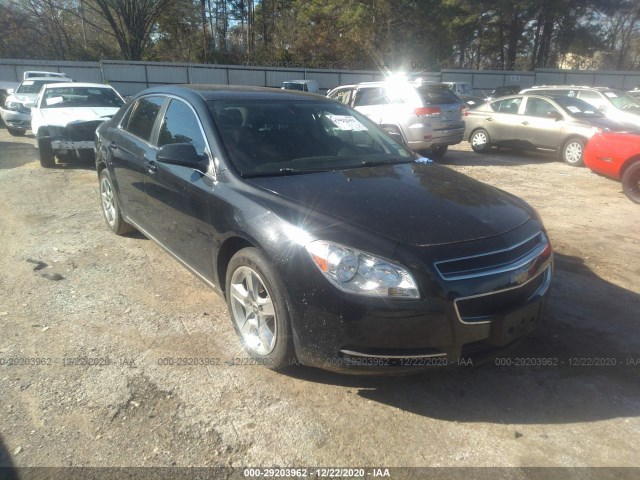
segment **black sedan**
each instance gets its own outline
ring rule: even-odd
[[[97,168],[103,214],[110,229],[120,235],[137,228],[226,298],[234,326],[247,352],[258,362],[275,369],[297,362],[337,370],[383,372],[450,365],[465,359],[494,354],[525,336],[539,324],[552,275],[552,250],[543,226],[534,209],[515,197],[424,159],[404,148],[364,116],[342,104],[310,94],[281,90],[220,86],[169,86],[149,88],[136,96],[97,131]]]

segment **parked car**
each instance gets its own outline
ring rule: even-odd
[[[521,88],[519,85],[506,85],[504,86],[500,86],[493,89],[485,99],[485,101],[491,101],[495,99],[500,97],[505,96],[516,94],[520,92]]]
[[[8,132],[14,136],[23,136],[27,130],[31,128],[31,108],[34,104],[43,85],[50,83],[61,82],[71,82],[71,79],[65,79],[49,77],[50,78],[36,78],[25,80],[19,85],[15,91],[9,90],[9,96],[6,98],[4,106],[0,109],[0,114],[7,127]]]
[[[636,89],[630,91],[627,93],[637,100],[640,101],[640,89],[636,88]]]
[[[281,89],[302,91],[312,93],[319,93],[319,86],[317,80],[292,80],[283,82]]]
[[[640,127],[640,100],[636,99],[624,91],[605,87],[571,86],[539,86],[524,90],[519,93],[524,94],[550,95],[557,96],[564,95],[578,98],[594,106],[609,118],[618,121],[630,123]]]
[[[23,74],[23,80],[34,78],[68,78],[66,74],[61,72],[39,71],[25,71]]]
[[[640,204],[640,130],[632,133],[624,133],[604,132],[598,133],[592,137],[585,148],[584,157],[585,165],[593,171],[622,181],[623,191],[632,202]]]
[[[277,370],[294,361],[329,369],[383,372],[451,365],[460,358],[494,354],[531,332],[540,321],[552,275],[552,249],[539,216],[524,201],[420,157],[396,142],[363,115],[345,105],[305,93],[261,88],[222,86],[160,86],[140,92],[110,120],[98,127],[96,160],[102,209],[107,225],[114,233],[123,234],[135,228],[159,244],[226,299],[231,319],[246,351],[258,363]]]
[[[484,102],[484,99],[474,95],[471,83],[467,82],[443,82],[449,89],[451,91],[459,97],[466,106],[468,108],[474,108]]]
[[[448,146],[461,143],[464,132],[464,122],[461,115],[465,107],[464,103],[442,83],[423,82],[388,81],[384,82],[370,82],[338,87],[328,92],[327,97],[353,107],[366,115],[395,138],[415,151],[419,151],[432,158],[439,159],[446,153]]]
[[[125,102],[115,89],[108,85],[89,83],[54,83],[44,85],[32,111],[32,130],[36,137],[41,164],[44,168],[55,166],[55,156],[66,158],[88,159],[93,156],[95,145],[95,131],[99,125],[113,116]]]
[[[583,162],[583,149],[588,140],[596,133],[603,130],[624,131],[632,127],[607,118],[593,106],[577,98],[565,96],[517,95],[506,97],[502,97],[465,113],[466,128],[465,139],[469,141],[473,150],[482,153],[486,152],[493,146],[506,146],[518,149],[543,149],[556,151],[562,160],[573,166],[581,166]]]

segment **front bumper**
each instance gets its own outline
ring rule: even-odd
[[[430,286],[424,287],[422,298],[418,300],[369,299],[341,293],[324,284],[324,278],[313,279],[310,275],[296,282],[291,292],[292,321],[297,355],[302,363],[334,371],[375,374],[405,373],[442,367],[467,366],[506,349],[533,331],[540,325],[553,273],[553,260],[550,249],[533,251],[533,257],[514,263],[514,268],[473,278],[434,279]]]
[[[31,128],[31,115],[23,113],[18,111],[13,110],[9,110],[2,108],[4,109],[0,109],[0,115],[7,126],[19,130],[27,130]]]

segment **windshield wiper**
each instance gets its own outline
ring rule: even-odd
[[[371,166],[387,165],[396,164],[409,163],[413,163],[414,160],[409,158],[410,159],[396,158],[390,159],[373,161],[375,160],[365,160],[360,163],[360,166],[368,167]]]
[[[251,178],[262,177],[277,176],[296,175],[314,173],[323,173],[328,172],[333,170],[331,169],[296,169],[288,167],[278,169],[277,171],[257,172],[250,172],[240,174],[244,178]]]

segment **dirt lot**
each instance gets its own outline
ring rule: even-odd
[[[233,358],[245,358],[234,333],[223,301],[149,240],[140,235],[118,238],[104,226],[98,201],[96,173],[90,165],[72,165],[44,171],[39,165],[33,137],[13,138],[0,129],[0,419],[0,463],[18,466],[360,466],[364,467],[435,466],[640,466],[640,209],[625,198],[617,182],[563,164],[546,154],[497,151],[482,157],[463,144],[449,152],[442,163],[527,199],[543,217],[556,252],[556,275],[546,315],[549,324],[510,356],[511,366],[496,366],[387,378],[367,378],[339,375],[301,366],[279,374],[254,365],[233,365]],[[181,366],[161,364],[180,358],[220,358],[219,366]],[[552,366],[522,366],[523,361],[552,359]],[[33,365],[14,365],[28,359]]]

